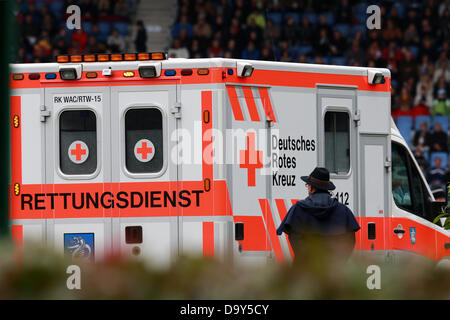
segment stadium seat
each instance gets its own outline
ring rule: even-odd
[[[397,119],[397,126],[401,134],[409,146],[410,146],[412,134],[411,130],[412,126],[412,117],[410,116],[399,116]]]
[[[126,22],[116,22],[113,24],[113,28],[116,28],[118,30],[119,34],[123,36],[127,36],[128,32],[128,25],[130,25]]]
[[[343,57],[333,57],[330,59],[330,63],[334,65],[345,65],[346,63],[346,59]]]
[[[297,55],[300,56],[304,54],[307,55],[313,50],[313,47],[311,45],[308,45],[304,46],[298,46],[297,49]]]
[[[351,37],[354,37],[358,31],[362,31],[363,36],[365,37],[367,28],[365,24],[359,24],[357,25],[353,25],[351,28]]]
[[[337,30],[345,37],[349,36],[350,30],[350,25],[348,24],[338,24],[333,27]]]
[[[433,167],[434,167],[434,159],[438,157],[441,158],[441,168],[443,168],[445,170],[447,168],[448,158],[448,154],[445,152],[432,152],[431,155],[430,162],[430,166]]]
[[[422,122],[426,121],[428,126],[428,130],[431,130],[431,118],[432,117],[424,115],[426,116],[417,116],[415,117],[415,121],[414,130],[420,130],[420,126]]]
[[[409,45],[408,50],[415,56],[413,57],[417,59],[419,52],[419,47],[417,46],[410,46]]]
[[[277,12],[271,12],[273,13],[268,13],[268,18],[272,20],[273,21],[275,25],[280,26],[282,22],[282,18],[283,18],[281,13]]]
[[[302,18],[308,18],[309,22],[313,25],[315,25],[317,22],[317,14],[315,13],[306,13],[302,15]]]
[[[399,17],[403,18],[405,15],[405,7],[404,3],[399,2],[395,2],[393,6],[394,7],[398,10],[398,13]]]
[[[333,25],[335,21],[334,13],[332,12],[326,12],[322,14],[326,17],[327,23],[327,25]]]
[[[64,1],[52,1],[48,3],[51,13],[56,17],[57,17],[61,16],[64,5]]]
[[[286,13],[284,17],[284,21],[286,21],[291,17],[293,17],[296,25],[299,25],[300,19],[300,14],[295,12],[288,12],[290,13]]]
[[[111,24],[109,22],[105,22],[103,21],[98,23],[99,31],[100,34],[108,36],[111,31]]]
[[[440,123],[442,127],[442,131],[447,132],[449,128],[448,127],[448,122],[449,120],[447,116],[435,116],[433,119],[433,128],[436,123]]]
[[[88,21],[83,21],[81,24],[84,31],[85,31],[89,34],[91,34],[92,26],[92,22]]]

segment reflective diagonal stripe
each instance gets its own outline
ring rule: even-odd
[[[275,256],[277,261],[281,262],[285,262],[285,258],[282,249],[278,236],[276,233],[276,228],[272,214],[272,213],[268,199],[259,199],[261,209],[263,218],[267,227],[267,231],[274,251]]]
[[[263,87],[259,87],[258,89],[263,107],[265,111],[267,118],[273,122],[276,122],[276,120],[269,94],[268,89],[269,88]]]
[[[227,91],[232,110],[233,115],[235,120],[239,121],[243,121],[244,117],[240,106],[239,100],[237,96],[236,89],[234,86],[226,86]]]
[[[260,121],[260,119],[253,94],[252,92],[252,88],[250,87],[243,86],[242,88],[245,99],[250,116],[252,122],[253,121]]]
[[[284,221],[283,220],[287,213],[287,211],[284,199],[275,199],[275,202],[277,207],[278,213],[280,217],[280,221]],[[294,253],[290,243],[286,234],[284,233],[283,232],[285,239],[286,239],[290,254],[292,259],[294,259]]]

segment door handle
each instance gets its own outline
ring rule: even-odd
[[[446,250],[450,249],[450,242],[446,242],[444,245],[445,249],[448,249]]]
[[[405,230],[400,228],[396,228],[393,230],[395,234],[404,234],[405,232]]]

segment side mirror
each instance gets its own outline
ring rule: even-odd
[[[240,222],[236,223],[235,224],[235,239],[236,241],[240,241],[244,240],[244,223]]]

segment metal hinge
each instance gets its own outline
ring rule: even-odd
[[[50,110],[46,110],[45,104],[44,106],[43,104],[40,108],[41,112],[40,110],[40,120],[41,122],[45,122],[47,117],[50,117],[51,113],[51,111]]]
[[[386,170],[389,170],[392,164],[391,161],[390,157],[386,157],[386,159],[384,163],[384,168],[385,166]]]
[[[358,109],[356,109],[354,114],[353,117],[354,122],[355,120],[355,125],[358,126],[359,126],[360,122],[360,110]]]
[[[181,104],[180,102],[176,102],[174,106],[172,107],[170,111],[171,111],[171,112],[177,119],[181,118]]]

